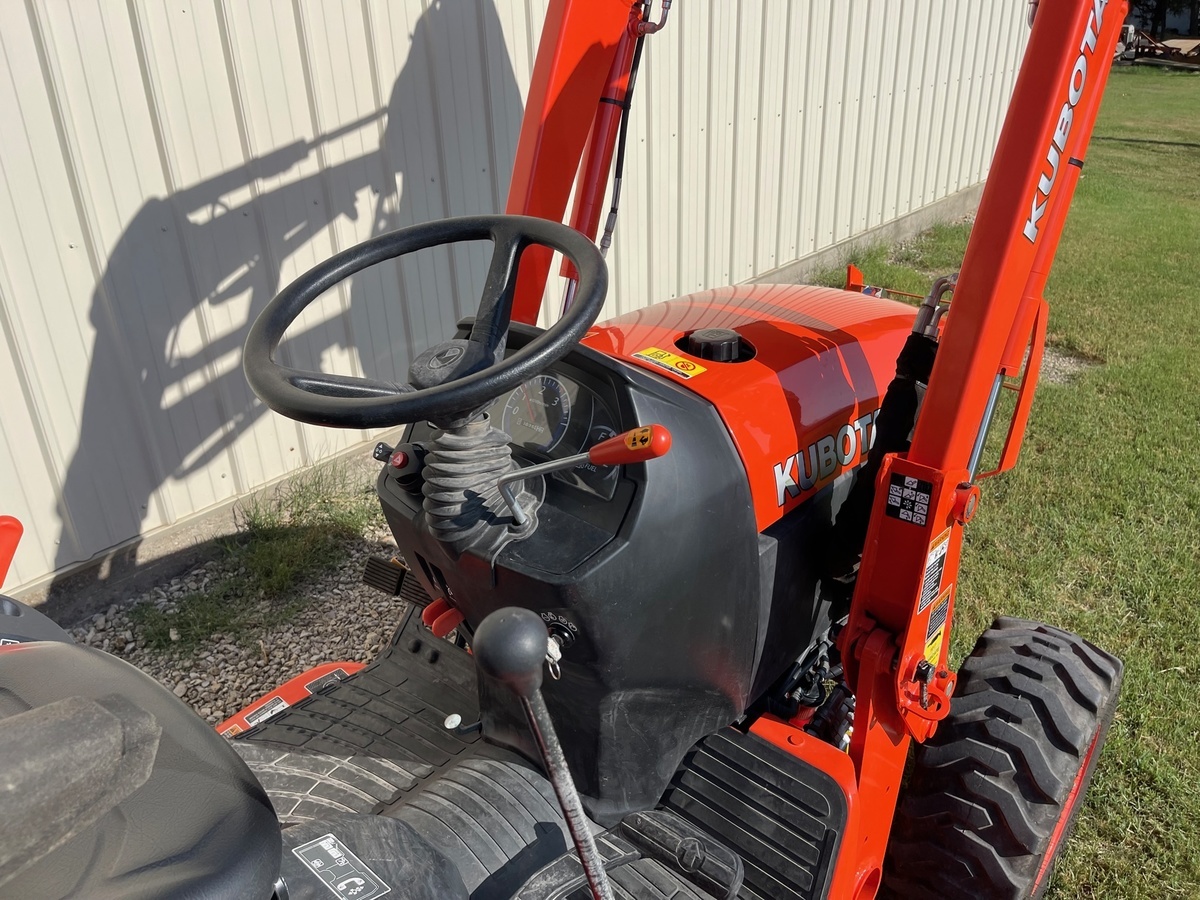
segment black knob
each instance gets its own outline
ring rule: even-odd
[[[737,361],[742,352],[742,338],[738,333],[729,329],[717,328],[699,329],[687,336],[686,352],[703,359],[721,362],[730,362]]]
[[[536,613],[522,608],[507,607],[489,614],[475,631],[472,647],[477,664],[484,673],[504,683],[519,696],[527,699],[541,687],[548,646],[548,632],[545,624]]]

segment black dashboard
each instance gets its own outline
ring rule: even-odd
[[[639,414],[629,406],[632,396],[621,366],[584,348],[575,348],[568,356],[494,401],[486,408],[491,424],[510,436],[512,453],[518,465],[524,467],[581,454],[596,443],[639,424]],[[600,466],[584,461],[577,465],[545,476],[546,501],[538,515],[556,518],[561,514],[569,516],[573,527],[587,532],[571,542],[576,553],[560,564],[570,568],[611,540],[624,517],[641,477],[640,466],[626,467]],[[536,329],[513,324],[508,335],[508,353],[515,352],[540,332]],[[437,432],[430,423],[416,423],[406,431],[404,441],[429,443]],[[469,320],[460,324],[458,338],[469,334]]]
[[[581,794],[608,818],[654,804],[685,748],[742,713],[754,676],[758,636],[763,633],[762,587],[759,537],[744,468],[718,411],[706,400],[672,381],[579,345],[559,361],[488,405],[489,420],[511,438],[510,449],[522,467],[579,453],[605,437],[643,424],[658,423],[672,433],[672,451],[661,459],[617,467],[577,467],[537,480],[530,493],[543,491],[532,530],[513,539],[496,491],[464,498],[462,517],[487,524],[470,543],[458,546],[438,536],[428,507],[438,503],[428,475],[404,476],[384,465],[378,484],[381,503],[399,549],[430,596],[443,598],[466,618],[461,625],[467,635],[490,613],[507,605],[531,609],[568,638],[559,679],[545,682],[546,703],[565,736],[564,751]],[[522,714],[484,681],[480,682],[483,731],[488,740],[535,755]],[[441,438],[432,424],[414,423],[405,440],[442,456],[434,463],[449,470],[451,448],[433,447]],[[508,348],[518,350],[538,331],[515,325],[508,334]]]

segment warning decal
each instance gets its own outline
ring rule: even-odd
[[[950,537],[950,529],[946,529],[943,533],[933,540],[930,546],[925,567],[919,604],[918,613],[924,612],[937,596],[940,589]]]
[[[649,347],[633,354],[633,358],[641,360],[685,379],[689,379],[706,371],[705,367],[683,357],[655,347]]]
[[[939,597],[936,605],[931,612],[927,629],[924,656],[926,660],[935,666],[939,664],[944,640],[946,623],[951,592],[951,587],[948,587]]]
[[[888,516],[922,526],[926,525],[933,487],[933,483],[897,473],[890,475],[886,512]]]
[[[391,888],[381,879],[336,837],[331,833],[292,849],[292,853],[329,888],[332,893],[341,900],[373,900],[390,892]]]

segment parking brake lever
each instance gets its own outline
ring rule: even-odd
[[[665,455],[671,448],[671,434],[663,425],[653,424],[646,426],[640,426],[595,444],[586,452],[532,466],[515,469],[500,478],[497,485],[512,514],[515,524],[522,528],[528,520],[528,515],[517,502],[512,485],[533,476],[571,468],[586,462],[599,466],[622,465],[644,461]]]
[[[543,678],[542,669],[550,639],[546,626],[537,614],[525,609],[510,607],[495,611],[486,617],[475,632],[471,646],[477,663],[484,673],[504,685],[515,694],[527,719],[545,769],[559,802],[594,900],[613,900],[612,891],[584,811],[540,690]]]

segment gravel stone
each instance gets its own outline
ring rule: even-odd
[[[369,663],[399,623],[407,604],[398,597],[390,597],[361,583],[361,575],[369,554],[392,556],[397,551],[389,533],[379,530],[352,548],[346,563],[302,588],[307,604],[291,621],[254,635],[215,634],[189,652],[179,645],[163,651],[147,646],[138,626],[129,616],[130,608],[145,603],[170,611],[178,599],[226,576],[220,561],[207,561],[189,572],[110,607],[106,612],[68,629],[77,642],[111,650],[156,679],[212,724],[217,724],[290,679],[319,664],[336,661]],[[174,645],[181,637],[174,629],[169,636]]]

